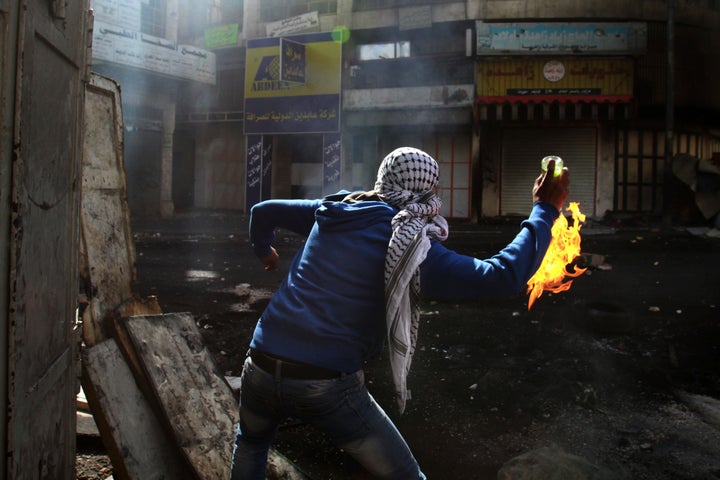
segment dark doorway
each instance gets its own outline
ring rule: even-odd
[[[175,151],[173,155],[172,184],[172,198],[175,210],[178,211],[188,210],[194,206],[194,156],[189,152],[194,152],[194,145],[192,148]]]
[[[160,215],[160,193],[162,134],[158,131],[133,128],[126,130],[124,151],[127,189],[127,200],[132,217],[151,217]]]
[[[323,139],[322,135],[292,135],[290,138],[290,143],[292,167],[292,183],[291,190],[292,198],[320,198],[322,194],[322,155]]]

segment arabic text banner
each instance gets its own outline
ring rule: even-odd
[[[341,135],[338,133],[331,133],[323,136],[323,194],[328,195],[336,192],[340,190],[341,172]]]
[[[507,60],[479,62],[477,74],[477,96],[533,95],[563,94],[570,95],[588,94],[609,96],[616,95],[632,95],[634,71],[632,59],[574,58],[561,57],[561,60],[551,59]]]
[[[246,162],[246,212],[249,212],[253,205],[271,197],[272,149],[272,139],[259,135],[251,135],[247,137]]]
[[[216,58],[214,53],[200,48],[188,45],[178,45],[168,40],[125,28],[96,21],[94,25],[92,54],[94,62],[105,61],[179,78],[188,79],[209,84],[216,84]]]

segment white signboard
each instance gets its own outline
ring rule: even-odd
[[[267,37],[278,37],[302,31],[319,30],[319,21],[318,12],[315,11],[274,22],[271,22],[266,25],[266,33]]]
[[[642,52],[646,50],[647,40],[647,24],[637,22],[599,23],[487,23],[477,20],[476,25],[478,55],[518,53],[529,54],[565,53],[570,54],[588,53],[599,54],[620,54],[625,55],[632,52]]]
[[[216,84],[216,58],[214,53],[195,46],[185,45],[177,45],[165,39],[145,34],[131,29],[95,21],[93,36],[93,60],[106,61],[132,67],[143,69],[162,74],[212,84]]]

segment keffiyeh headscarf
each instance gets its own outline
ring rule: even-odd
[[[433,238],[446,240],[448,232],[447,221],[439,214],[442,202],[433,189],[437,188],[439,168],[435,160],[425,152],[411,147],[401,147],[388,154],[380,165],[374,189],[380,198],[400,210],[392,220],[392,234],[387,251],[385,267],[385,285],[388,349],[400,414],[404,412],[406,400],[410,398],[410,392],[405,385],[415,348],[419,324],[419,310],[418,306],[420,285],[419,266],[425,259]]]

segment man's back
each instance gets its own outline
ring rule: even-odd
[[[385,203],[376,200],[356,203],[325,202],[317,209],[315,222],[305,243],[297,253],[290,266],[289,273],[263,313],[253,339],[252,347],[321,367],[350,372],[360,369],[367,358],[381,349],[385,334],[385,314],[384,269],[388,242],[391,234],[391,219],[397,211]]]

